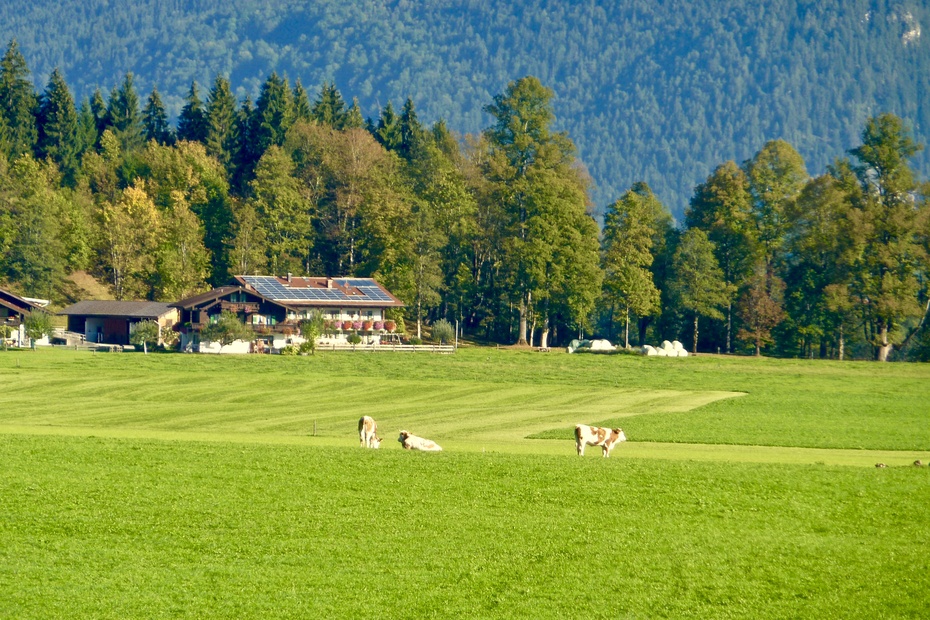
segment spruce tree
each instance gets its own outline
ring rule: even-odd
[[[343,125],[343,129],[361,129],[365,128],[365,122],[359,106],[358,99],[354,97],[352,104],[348,110]]]
[[[38,118],[38,136],[37,153],[40,158],[50,158],[58,165],[68,184],[72,183],[78,163],[77,114],[71,94],[60,71],[56,68],[52,73],[45,91],[40,99]]]
[[[173,136],[164,105],[156,88],[153,89],[143,110],[143,118],[144,136],[146,141],[151,141],[153,140],[159,144],[165,145],[173,143]]]
[[[90,100],[85,98],[80,107],[77,113],[76,136],[76,155],[79,162],[85,152],[94,148],[99,138],[98,129],[97,118],[94,113]]]
[[[12,158],[33,153],[37,142],[36,114],[37,110],[37,98],[25,59],[19,50],[17,42],[13,38],[0,62],[0,113],[4,116],[8,132],[8,147],[7,154]]]
[[[287,132],[293,123],[294,113],[292,95],[286,79],[279,77],[276,73],[272,73],[262,86],[259,97],[256,103],[253,122],[254,140],[259,158],[269,146],[275,145],[280,146],[283,142]]]
[[[254,123],[256,122],[256,113],[250,97],[246,96],[237,114],[236,124],[237,128],[236,148],[233,159],[234,165],[234,173],[231,179],[231,185],[240,196],[246,193],[253,174],[254,168],[261,154],[256,143]]]
[[[402,111],[399,123],[400,144],[397,152],[406,160],[411,161],[416,157],[416,152],[421,146],[421,142],[424,138],[424,130],[417,117],[414,105],[412,99],[408,98],[405,103]]]
[[[199,91],[195,80],[191,85],[178,119],[177,134],[178,140],[196,142],[206,142],[207,127],[203,103],[199,96]]]
[[[142,119],[139,107],[139,99],[134,86],[132,73],[127,73],[121,86],[112,92],[107,108],[107,118],[109,127],[119,141],[123,151],[129,151],[139,148],[144,144]]]
[[[110,126],[106,100],[104,98],[99,88],[96,88],[90,101],[89,108],[93,115],[97,137],[98,141],[104,130]]]
[[[334,83],[324,83],[319,95],[312,108],[312,114],[314,119],[322,124],[327,125],[336,129],[342,129],[344,125],[346,114],[345,102]]]
[[[293,93],[294,109],[294,113],[295,121],[301,121],[308,122],[313,119],[313,114],[307,93],[299,79],[296,82]]]
[[[379,143],[386,149],[392,151],[397,151],[401,144],[402,140],[400,129],[400,121],[393,109],[392,103],[389,101],[382,111],[378,122],[374,132],[374,136]]]
[[[222,76],[218,76],[208,96],[206,106],[206,135],[205,144],[208,154],[216,158],[227,170],[231,174],[231,168],[236,157],[238,133],[239,129],[235,98],[232,93],[229,81]]]

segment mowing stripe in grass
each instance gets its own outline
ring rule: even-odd
[[[911,466],[916,459],[930,464],[930,452],[796,448],[782,447],[648,442],[628,442],[614,450],[611,459],[654,459],[687,461],[848,466],[871,467],[880,462],[890,466]],[[257,433],[171,431],[129,428],[7,425],[1,424],[0,434],[50,436],[90,437],[189,442],[294,446],[359,449],[356,437],[317,436]],[[538,439],[517,441],[509,440],[452,440],[441,441],[445,451],[470,453],[481,452],[508,454],[559,456],[576,459],[573,442],[566,440]],[[401,450],[395,436],[382,433],[385,440],[381,450]],[[599,449],[590,448],[584,458],[602,458]]]

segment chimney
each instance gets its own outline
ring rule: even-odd
[[[327,284],[326,288],[328,289],[332,289],[333,287],[333,282],[332,278],[327,278]]]
[[[290,284],[292,280],[292,274],[291,272],[287,272],[287,282]]]

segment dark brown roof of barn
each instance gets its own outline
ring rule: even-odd
[[[40,307],[35,304],[6,290],[0,289],[0,304],[21,314],[26,314]]]
[[[212,301],[235,291],[246,290],[242,287],[234,285],[232,286],[222,286],[200,294],[175,302],[170,306],[178,308],[189,309],[196,307],[205,302]]]
[[[58,315],[85,316],[104,316],[134,318],[156,319],[170,312],[172,308],[168,303],[143,301],[85,300],[76,303],[60,311]]]

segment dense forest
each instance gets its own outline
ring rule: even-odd
[[[512,80],[483,107],[491,121],[481,133],[458,139],[442,120],[424,124],[411,97],[397,111],[389,100],[375,117],[365,118],[356,99],[349,104],[332,82],[313,93],[272,71],[254,98],[237,99],[227,78],[218,74],[204,90],[192,84],[174,124],[157,87],[140,94],[130,72],[106,96],[98,89],[78,106],[61,71],[52,71],[43,90],[34,89],[29,65],[13,39],[0,60],[0,286],[30,297],[48,297],[56,304],[86,296],[76,276],[90,273],[114,298],[175,301],[228,282],[232,274],[294,274],[376,277],[407,304],[395,319],[408,322],[411,336],[440,319],[460,322],[469,336],[495,342],[535,345],[563,344],[582,333],[605,335],[627,345],[682,338],[697,350],[835,358],[930,359],[930,330],[923,328],[930,306],[930,186],[921,183],[910,162],[922,149],[908,124],[892,113],[867,117],[854,149],[837,155],[826,174],[811,176],[803,156],[787,140],[768,140],[745,162],[722,161],[694,188],[680,225],[646,181],[636,181],[604,210],[602,228],[594,214],[588,177],[568,132],[555,131],[554,92],[534,76]]]
[[[925,30],[930,24],[928,4],[909,0],[755,0],[728,4],[706,0],[632,0],[623,2],[523,0],[502,3],[479,0],[357,2],[273,0],[235,0],[221,3],[186,0],[145,0],[125,4],[108,0],[38,0],[28,3],[0,2],[0,42],[16,38],[40,89],[56,67],[61,70],[78,102],[115,87],[129,71],[142,93],[158,87],[170,119],[177,118],[193,81],[205,90],[217,74],[226,77],[237,100],[256,99],[266,77],[273,72],[316,93],[325,84],[334,84],[349,101],[357,97],[363,118],[376,118],[389,101],[398,109],[409,96],[429,125],[441,119],[457,134],[477,134],[493,121],[484,106],[513,79],[532,74],[553,90],[554,128],[571,134],[581,162],[595,182],[590,193],[598,214],[636,181],[647,182],[680,220],[694,189],[722,160],[746,161],[768,141],[781,139],[795,146],[812,174],[822,174],[835,157],[854,147],[867,118],[887,111],[905,119],[916,140],[926,143],[930,126],[930,41]],[[930,172],[930,153],[916,153],[912,164],[925,178]]]

